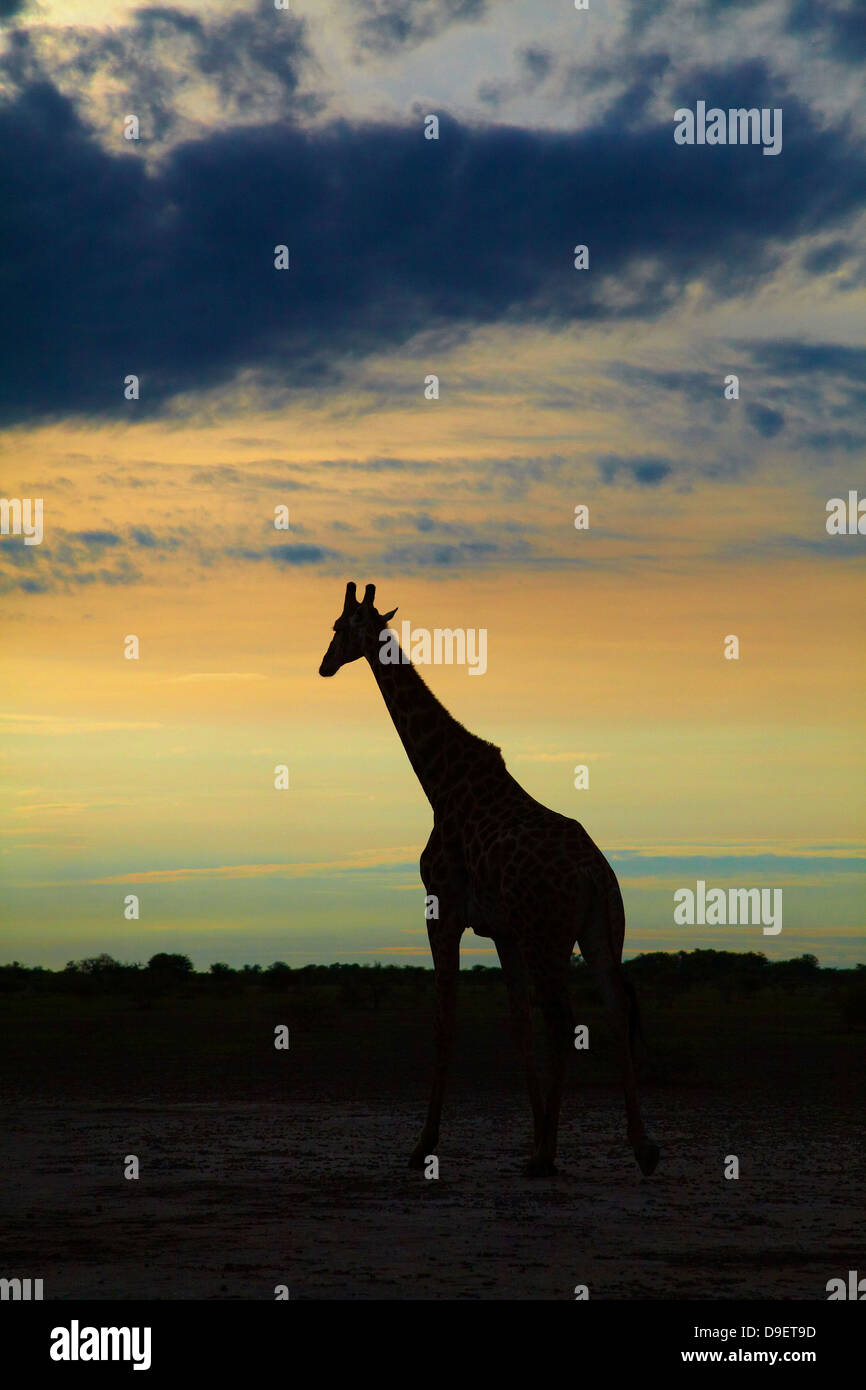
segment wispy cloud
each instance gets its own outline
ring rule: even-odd
[[[357,853],[345,858],[322,861],[290,862],[267,864],[244,864],[141,870],[90,879],[63,880],[64,886],[79,885],[96,886],[133,883],[168,883],[211,879],[222,880],[268,877],[309,878],[366,871],[379,868],[405,867],[411,857],[417,857],[417,845]]]

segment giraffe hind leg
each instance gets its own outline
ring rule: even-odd
[[[557,1174],[556,1156],[559,1119],[566,1068],[573,1044],[574,1032],[574,1018],[568,985],[567,962],[571,947],[562,961],[543,963],[537,959],[533,973],[537,994],[541,1004],[547,1040],[548,1082],[540,1137],[525,1170],[525,1175],[530,1177],[549,1176]]]
[[[629,991],[621,964],[617,963],[597,971],[597,977],[617,1042],[624,1087],[628,1134],[628,1138],[643,1176],[649,1176],[655,1171],[660,1157],[660,1147],[646,1132],[640,1111],[633,1061],[633,1040],[637,1018],[637,1002],[633,991]]]

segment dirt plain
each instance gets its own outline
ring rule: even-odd
[[[429,1179],[405,1166],[424,1109],[430,1048],[428,999],[407,998],[371,1009],[253,995],[222,1000],[108,1001],[4,1000],[0,1225],[2,1273],[43,1279],[45,1299],[273,1299],[276,1285],[286,1285],[292,1299],[570,1299],[582,1284],[594,1299],[824,1299],[827,1280],[866,1267],[862,1233],[864,1035],[845,1031],[819,1007],[705,998],[649,1012],[659,1051],[643,1069],[646,1114],[663,1152],[657,1173],[643,1180],[628,1149],[611,1051],[600,1013],[584,1008],[596,1046],[575,1059],[564,1104],[559,1177],[531,1181],[521,1174],[530,1135],[527,1108],[498,990],[470,993],[439,1152],[439,1178]],[[292,1022],[290,1051],[274,1052],[273,1026]],[[127,1154],[139,1158],[138,1180],[123,1178]],[[739,1157],[739,1180],[723,1176],[728,1154]]]

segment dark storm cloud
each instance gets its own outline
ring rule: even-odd
[[[145,7],[134,12],[131,22],[102,29],[90,25],[42,26],[15,31],[0,62],[0,78],[13,89],[48,81],[78,99],[87,96],[101,108],[113,100],[118,129],[123,113],[135,113],[140,121],[142,143],[166,139],[181,127],[183,100],[193,84],[199,94],[209,87],[225,119],[246,120],[259,116],[273,119],[296,109],[309,115],[320,109],[322,101],[311,93],[298,94],[302,70],[317,70],[307,43],[304,20],[275,10],[270,0],[257,0],[256,8],[232,14],[206,14],[203,19],[171,6]]]
[[[756,11],[763,8],[769,19],[776,19],[782,32],[808,41],[812,57],[816,45],[823,54],[842,64],[858,64],[866,55],[866,19],[862,0],[789,0],[779,15],[774,0],[718,0],[629,0],[628,29],[638,37],[663,15],[671,28],[686,23],[700,31],[709,32],[730,20],[735,22],[744,10]]]
[[[79,540],[88,547],[112,547],[121,543],[121,538],[118,534],[107,531],[83,531],[71,533],[72,539]]]
[[[629,0],[628,26],[632,32],[639,35],[664,14],[671,25],[686,19],[691,26],[709,27],[747,8],[754,10],[760,8],[763,0]]]
[[[411,513],[404,511],[375,515],[370,518],[370,524],[374,527],[387,530],[392,534],[396,531],[405,532],[418,532],[430,535],[434,533],[450,536],[473,536],[475,528],[471,524],[443,520],[426,512]]]
[[[804,269],[814,274],[822,274],[833,273],[842,266],[852,253],[852,249],[845,241],[838,240],[807,253],[803,258],[802,263]]]
[[[628,27],[636,34],[641,35],[669,6],[670,0],[629,0]]]
[[[6,21],[20,17],[31,0],[0,0],[0,24]]]
[[[175,147],[154,173],[128,151],[106,152],[51,83],[35,83],[0,109],[0,230],[6,327],[0,348],[0,422],[77,414],[137,419],[159,412],[178,394],[229,384],[246,368],[271,401],[338,382],[343,364],[404,343],[417,332],[448,331],[455,341],[480,324],[532,322],[558,328],[574,321],[658,317],[699,277],[717,296],[742,294],[771,271],[784,243],[842,221],[866,202],[866,158],[837,130],[820,125],[796,99],[785,97],[785,147],[780,158],[763,158],[756,147],[678,147],[672,141],[673,122],[629,132],[608,123],[576,133],[464,127],[443,115],[438,143],[424,140],[420,123],[407,126],[337,124],[308,131],[289,124],[235,128]],[[685,85],[710,101],[780,104],[764,67],[751,63]],[[572,249],[579,241],[591,247],[591,270],[574,271]],[[124,377],[132,372],[141,379],[141,400],[124,400]],[[290,247],[291,270],[274,270],[274,246]]]
[[[532,82],[539,84],[547,78],[553,67],[553,56],[549,50],[544,49],[537,45],[530,45],[518,51],[517,58],[518,62]]]
[[[356,38],[360,49],[378,53],[389,54],[413,47],[442,33],[454,23],[479,20],[487,11],[487,0],[355,0],[354,8],[358,15],[356,23]]]
[[[866,377],[866,348],[830,343],[803,343],[797,340],[779,339],[739,344],[741,348],[750,354],[755,362],[769,372],[787,376],[794,374],[827,375],[862,383]]]
[[[632,49],[617,50],[614,58],[595,52],[589,60],[575,62],[567,51],[555,51],[536,44],[515,49],[514,58],[515,76],[504,78],[486,79],[479,84],[477,94],[480,101],[495,109],[516,98],[530,96],[543,87],[547,99],[567,108],[589,95],[600,93],[607,102],[603,117],[606,123],[618,122],[627,129],[645,122],[646,109],[651,99],[658,97],[665,77],[672,69],[672,60],[666,52],[659,50],[644,52]]]
[[[139,547],[157,551],[176,551],[182,543],[182,537],[165,535],[157,536],[148,526],[135,526],[130,528],[129,535],[132,542]]]
[[[383,552],[376,562],[384,568],[395,567],[403,571],[419,569],[439,569],[462,568],[469,565],[476,566],[486,561],[501,560],[505,556],[514,557],[521,548],[514,545],[504,548],[494,542],[477,541],[452,543],[416,543],[403,547],[396,547]]]
[[[696,399],[704,394],[717,395],[719,390],[719,375],[705,371],[689,370],[661,370],[640,367],[621,362],[610,363],[609,372],[611,377],[628,385],[639,387],[653,391],[660,390],[683,392]]]
[[[822,50],[837,62],[855,64],[862,62],[866,56],[866,14],[862,0],[791,0],[786,26],[789,33],[816,41]]]
[[[112,586],[124,586],[139,583],[143,576],[127,556],[120,536],[112,532],[90,532],[70,533],[58,530],[55,535],[38,546],[27,546],[17,537],[5,540],[0,550],[0,593],[18,590],[25,593],[36,594],[61,591],[66,592],[95,583],[102,583]]]
[[[598,472],[605,483],[619,482],[623,473],[628,474],[639,486],[656,487],[675,472],[673,466],[669,461],[652,457],[641,457],[631,458],[614,455],[608,455],[598,460]]]
[[[282,567],[298,567],[320,563],[326,560],[340,558],[339,553],[318,545],[278,545],[256,550],[249,548],[230,548],[225,553],[230,557],[255,562],[265,560]]]
[[[674,371],[638,367],[616,361],[608,365],[608,373],[614,380],[650,393],[658,391],[678,392],[694,402],[702,401],[715,412],[728,410],[721,396],[722,373],[730,368],[740,374],[741,388],[784,403],[799,412],[797,438],[808,447],[854,450],[863,433],[848,426],[862,423],[866,409],[866,349],[831,343],[811,344],[792,339],[749,341],[737,340],[718,345],[717,354],[722,365],[718,374],[692,370]],[[745,414],[748,424],[764,438],[774,438],[786,425],[786,414],[763,401],[746,400]],[[792,378],[808,378],[808,389],[801,382],[792,390]]]
[[[622,71],[618,78],[625,81],[621,91],[605,112],[605,121],[630,129],[645,123],[647,109],[658,94],[660,85],[671,66],[671,62],[667,54],[659,53],[635,54],[622,64]]]
[[[191,60],[198,72],[215,79],[224,97],[243,105],[253,99],[264,74],[269,74],[291,94],[297,87],[302,63],[310,57],[305,42],[303,21],[295,16],[275,12],[272,0],[259,0],[255,11],[216,15],[203,20],[173,7],[144,7],[135,12],[136,26],[122,32],[129,35],[132,53],[153,47],[163,40],[172,41],[178,35],[185,35],[193,41]]]
[[[745,413],[749,424],[764,438],[772,438],[779,434],[784,427],[785,421],[784,415],[779,411],[759,403],[746,403]]]
[[[834,451],[853,454],[864,444],[863,424],[866,414],[866,349],[837,343],[809,343],[789,338],[732,343],[745,361],[739,369],[742,388],[753,396],[759,393],[765,400],[746,402],[745,413],[748,424],[765,438],[773,438],[787,425],[790,438],[796,437],[799,444],[821,455]],[[785,406],[784,412],[765,404],[768,399]]]
[[[808,432],[802,436],[802,442],[808,447],[820,452],[838,450],[845,453],[862,452],[866,447],[866,433],[853,431],[845,429],[828,429]]]
[[[494,108],[517,96],[531,95],[553,75],[560,77],[562,68],[562,57],[537,43],[517,48],[514,53],[515,77],[496,79],[485,78],[478,86],[477,93],[479,100]]]
[[[281,544],[261,548],[225,546],[223,536],[203,540],[195,528],[155,533],[149,526],[140,525],[127,528],[123,533],[100,530],[73,532],[54,527],[39,546],[26,546],[22,537],[5,537],[0,548],[0,593],[16,590],[28,593],[66,592],[95,583],[123,586],[135,585],[149,578],[137,567],[144,551],[156,563],[171,555],[181,555],[190,565],[210,567],[223,561],[268,562],[282,568],[313,565],[340,558],[340,553],[316,544]]]
[[[339,553],[317,545],[278,545],[270,548],[267,553],[267,558],[276,565],[294,567],[312,564],[317,564],[327,559],[337,558]]]

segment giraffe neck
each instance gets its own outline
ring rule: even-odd
[[[384,663],[379,659],[380,647],[378,642],[366,650],[366,657],[413,769],[428,799],[436,811],[455,784],[465,779],[473,761],[480,755],[499,752],[464,728],[435,697],[402,650],[399,663]]]

